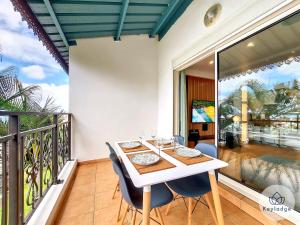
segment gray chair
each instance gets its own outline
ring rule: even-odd
[[[138,210],[142,210],[143,204],[143,188],[136,188],[132,182],[131,179],[125,176],[123,168],[119,159],[112,148],[113,153],[109,154],[113,164],[113,168],[119,177],[119,181],[120,189],[122,194],[122,198],[127,202],[126,209],[121,221],[121,225],[122,225],[129,209],[133,211],[132,223],[130,224],[134,225],[136,218],[136,214],[141,212]],[[173,199],[173,195],[165,184],[152,185],[151,190],[152,194],[151,195],[151,209],[154,209],[159,218],[159,223],[162,225],[164,224],[162,216],[159,210],[160,207],[169,204]],[[157,222],[155,219],[151,218],[153,220]]]
[[[106,142],[105,144],[108,146],[110,153],[111,154],[115,155],[117,158],[117,156],[114,150],[110,144],[111,143]],[[115,186],[113,193],[112,199],[114,199],[117,191],[119,190],[119,180]],[[121,165],[126,176],[129,177],[128,173],[125,167],[121,161],[120,160]],[[115,174],[116,172],[116,170],[114,166],[113,167]]]
[[[207,172],[179,179],[167,182],[168,187],[178,194],[174,199],[174,200],[178,199],[178,196],[183,199],[185,203],[185,198],[188,198],[189,204],[188,211],[189,219],[188,224],[191,224],[191,216],[197,205],[200,202],[207,206],[209,208],[213,218],[216,223],[216,217],[214,212],[209,198],[207,194],[211,191],[211,188],[208,174]],[[195,149],[199,150],[203,153],[207,155],[211,156],[215,158],[217,157],[217,148],[213,145],[202,143],[196,145]],[[191,207],[193,199],[195,199],[196,203],[194,207]],[[167,215],[171,205],[170,203],[166,211],[166,215]],[[202,198],[202,197],[204,197],[205,203]],[[217,178],[217,173],[216,176]]]
[[[184,145],[184,137],[180,135],[174,135],[174,136],[177,140],[180,145]]]

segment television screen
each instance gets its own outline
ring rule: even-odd
[[[212,101],[197,100],[193,100],[192,105],[192,122],[195,123],[202,123],[200,122],[206,123],[215,122],[215,103]]]

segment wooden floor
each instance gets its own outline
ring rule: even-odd
[[[116,218],[120,197],[120,193],[117,193],[115,199],[112,199],[113,189],[117,181],[117,178],[112,169],[111,164],[109,161],[105,162],[79,166],[74,183],[57,219],[55,225],[116,225]],[[226,225],[260,225],[260,223],[232,204],[225,199],[221,199],[222,203],[224,216]],[[165,225],[187,225],[187,212],[183,200],[179,199],[173,205],[168,216],[164,216]],[[204,205],[199,204],[193,214],[193,225],[204,225],[213,224],[209,211]],[[130,224],[131,214],[129,212],[124,224]],[[163,216],[166,208],[165,207],[161,209]],[[138,217],[136,225],[140,223],[140,217]],[[158,224],[151,221],[151,225]],[[151,214],[154,218],[156,217]]]

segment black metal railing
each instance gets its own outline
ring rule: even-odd
[[[0,137],[0,156],[1,200],[1,225],[17,225],[26,224],[51,186],[62,182],[57,178],[60,172],[68,161],[71,160],[71,114],[63,113],[54,114],[40,113],[22,113],[6,112],[0,111],[1,122],[5,121],[8,125],[8,135]],[[43,125],[33,129],[21,131],[23,117],[37,117],[42,118],[47,121],[42,123]]]

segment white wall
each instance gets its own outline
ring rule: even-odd
[[[106,141],[123,140],[137,138],[146,130],[156,128],[157,120],[157,41],[146,36],[130,36],[122,37],[122,42],[114,42],[112,38],[101,38],[77,40],[77,46],[71,47],[70,52],[70,110],[73,114],[74,121],[73,126],[73,151],[76,157],[81,161],[102,158],[108,156],[108,150],[104,144]]]
[[[183,63],[187,58],[188,56],[192,56],[212,45],[234,31],[255,19],[285,0],[238,0],[194,0],[184,13],[171,28],[164,38],[159,42],[158,49],[158,53],[159,57],[158,66],[159,81],[158,90],[159,103],[158,108],[158,130],[160,135],[171,135],[173,128],[173,103],[172,99],[173,95],[173,69],[174,63]],[[211,27],[207,28],[203,25],[203,18],[208,8],[217,2],[222,3],[222,13],[216,24]],[[187,56],[187,57],[182,57],[182,55]]]

